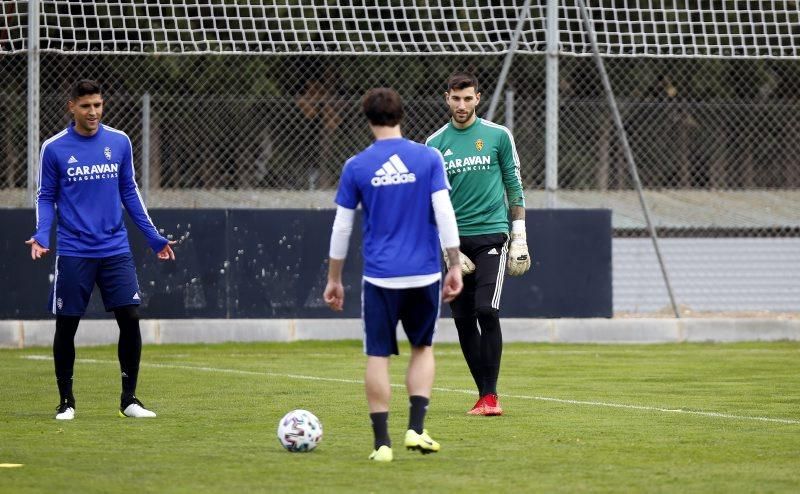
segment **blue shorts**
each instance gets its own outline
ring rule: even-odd
[[[399,354],[396,333],[398,321],[402,322],[404,330],[412,347],[431,346],[439,318],[441,295],[440,289],[441,281],[423,287],[400,289],[389,289],[376,286],[363,280],[362,295],[362,313],[365,335],[365,353],[369,356],[386,357]]]
[[[102,258],[87,258],[68,256],[56,256],[55,278],[49,300],[49,307],[54,315],[83,316],[88,305],[95,283],[99,287],[106,311],[110,311],[121,306],[139,305],[141,302],[138,283],[132,253],[128,253]]]

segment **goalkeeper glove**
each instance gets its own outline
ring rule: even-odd
[[[471,274],[475,271],[475,265],[466,255],[459,251],[459,258],[461,269],[462,275],[466,275]],[[446,252],[447,251],[443,252],[446,266],[449,271],[450,267],[449,259]]]
[[[511,241],[508,253],[507,270],[508,274],[512,276],[519,276],[527,272],[530,268],[531,262],[526,239],[526,233],[524,232],[511,232]]]

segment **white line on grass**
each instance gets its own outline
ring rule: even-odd
[[[796,425],[800,424],[800,420],[728,414],[724,413],[658,407],[639,405],[633,405],[595,401],[587,401],[525,395],[503,394],[505,398],[542,401],[556,403],[614,408],[622,409],[693,415],[714,418],[755,421]],[[280,377],[313,381],[334,382],[352,384],[363,384],[363,380],[332,378],[294,374],[277,373],[262,371],[252,371],[214,367],[173,364],[141,363],[140,366],[149,367],[214,372],[240,375]],[[434,387],[434,391],[474,395],[476,391],[450,388]],[[76,359],[76,362],[99,364],[119,364],[114,360]],[[22,358],[30,360],[52,360],[52,356],[40,355],[23,356]],[[392,387],[405,388],[405,384],[393,384]]]
[[[512,355],[584,355],[615,356],[620,354],[627,355],[642,355],[647,356],[653,354],[645,346],[640,350],[635,348],[631,349],[615,349],[611,350],[599,347],[594,349],[576,350],[503,350],[503,356]],[[769,354],[773,355],[784,354],[796,354],[800,353],[800,349],[727,349],[715,348],[709,355],[734,353],[741,354]],[[667,350],[659,349],[659,355],[690,355],[695,353],[689,350]],[[462,355],[461,350],[436,350],[436,356],[451,355],[458,356]]]
[[[173,364],[145,363],[139,363],[143,367],[148,367],[191,370],[243,375],[279,377],[286,377],[294,379],[312,380],[356,384],[363,384],[362,380],[341,379],[299,375],[292,374],[276,373],[261,371],[252,371],[233,369]],[[110,360],[86,359],[76,359],[76,362],[96,364],[118,364],[118,361]],[[23,358],[31,360],[53,360],[53,357],[42,355],[23,356]]]

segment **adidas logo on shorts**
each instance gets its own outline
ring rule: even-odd
[[[371,180],[371,184],[375,187],[408,183],[412,183],[416,181],[415,174],[410,172],[397,154],[393,154],[383,166],[375,172],[375,176]]]

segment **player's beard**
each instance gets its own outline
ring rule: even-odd
[[[463,124],[471,120],[475,112],[474,107],[471,111],[467,112],[465,116],[461,116],[455,111],[451,111],[451,115],[454,121],[460,124]]]

